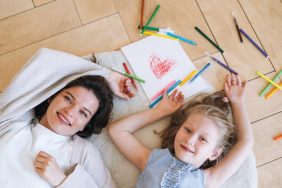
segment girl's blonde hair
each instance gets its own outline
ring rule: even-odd
[[[220,91],[222,92],[217,92],[210,95],[206,94],[201,94],[192,99],[189,103],[179,110],[172,115],[169,126],[161,132],[161,136],[162,140],[161,148],[169,148],[174,154],[174,140],[177,133],[180,128],[190,115],[199,113],[205,116],[210,118],[214,121],[217,126],[220,133],[220,136],[217,147],[221,147],[223,150],[222,154],[214,161],[209,161],[209,159],[203,164],[202,164],[200,168],[203,169],[210,167],[216,164],[226,153],[236,141],[235,128],[234,124],[229,120],[227,116],[229,113],[230,106],[228,102],[223,102],[224,92]]]

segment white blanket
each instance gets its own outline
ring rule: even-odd
[[[139,172],[136,168],[121,155],[117,149],[113,144],[108,136],[105,130],[99,135],[93,135],[91,140],[101,153],[106,163],[109,168],[116,183],[117,187],[124,188],[134,188],[136,183]],[[245,161],[241,166],[237,172],[226,182],[220,187],[224,188],[257,188],[257,177],[255,160],[253,152]],[[146,97],[140,85],[138,85],[138,92],[136,97],[127,101],[116,98],[114,101],[114,120],[122,117],[142,110],[148,108],[149,102]],[[154,129],[158,132],[162,130],[167,126],[169,122],[169,118],[165,118],[137,132],[136,135],[145,145],[151,148],[159,147],[161,141],[158,135],[154,134]],[[115,52],[108,52],[104,53],[96,54],[97,62],[101,65],[108,68],[114,67],[120,69],[118,70],[123,70],[122,63],[127,61],[123,54],[119,51]]]
[[[37,60],[38,66],[28,67],[28,63],[24,68],[24,70],[19,76],[23,87],[19,90],[14,90],[11,87],[8,92],[1,93],[0,108],[0,136],[9,130],[9,123],[20,117],[25,113],[30,111],[37,105],[51,96],[62,88],[69,82],[81,76],[95,74],[107,76],[109,72],[107,69],[103,69],[80,58],[75,56],[66,56],[61,52],[59,56],[55,51],[47,49],[41,49],[41,51],[48,51],[49,55]],[[111,171],[113,177],[118,187],[123,188],[129,188],[134,187],[139,173],[137,169],[124,158],[118,151],[109,138],[105,130],[99,135],[93,135],[91,140],[101,153],[105,162]],[[255,160],[252,153],[240,168],[222,187],[242,188],[257,187],[257,180]],[[114,101],[114,119],[145,109],[149,103],[141,87],[139,86],[139,91],[136,97],[127,101],[117,98]],[[151,148],[160,146],[160,139],[158,135],[154,134],[154,130],[159,131],[163,130],[168,123],[169,118],[165,118],[137,132],[136,135],[145,145]],[[109,68],[113,66],[122,69],[122,62],[126,61],[121,52],[111,52],[107,53],[101,53],[96,56],[101,65]],[[38,75],[38,69],[45,70],[41,71]],[[30,60],[34,60],[35,56]]]

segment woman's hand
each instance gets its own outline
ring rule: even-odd
[[[112,72],[109,77],[106,78],[111,88],[115,95],[122,98],[127,99],[131,98],[135,96],[134,90],[130,79],[116,72],[112,71]]]
[[[225,92],[226,95],[231,104],[243,104],[244,102],[246,87],[246,82],[241,82],[239,75],[230,74],[232,75],[227,75],[224,88]]]
[[[34,166],[37,173],[52,186],[56,187],[57,186],[61,184],[65,179],[67,177],[64,173],[60,168],[55,159],[50,155],[42,151],[40,151],[37,155],[34,161]]]
[[[164,91],[163,98],[159,104],[156,108],[158,110],[165,115],[168,115],[173,113],[177,110],[182,106],[184,100],[184,96],[183,96],[182,92],[176,89],[176,91],[175,89],[169,97],[166,90]]]

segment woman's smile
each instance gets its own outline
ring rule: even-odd
[[[68,118],[61,113],[59,112],[57,112],[57,116],[60,122],[65,125],[70,126],[71,126],[71,124]]]

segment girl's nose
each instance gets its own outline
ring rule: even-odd
[[[194,146],[195,142],[195,138],[192,136],[191,136],[187,138],[187,144],[190,146]]]

